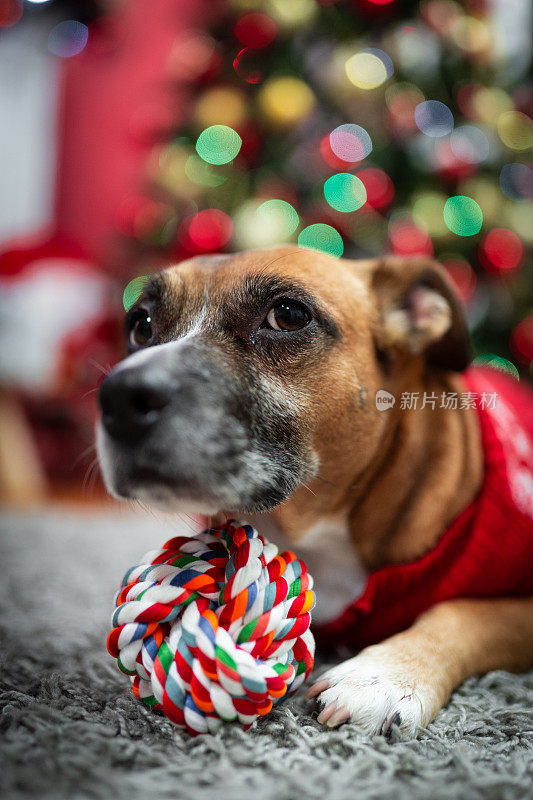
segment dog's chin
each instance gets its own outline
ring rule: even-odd
[[[178,478],[166,475],[152,468],[133,469],[126,475],[122,473],[119,477],[111,467],[101,460],[101,468],[107,492],[120,501],[137,501],[152,508],[169,513],[186,513],[211,516],[224,512],[243,513],[268,512],[289,497],[290,491],[285,494],[269,485],[262,489],[255,485],[251,487],[242,486],[242,493],[236,493],[230,489],[225,491],[220,487],[215,490],[211,490],[190,478]]]
[[[299,478],[285,469],[280,470],[260,456],[251,453],[238,471],[228,469],[215,476],[199,469],[183,474],[181,470],[154,466],[149,462],[136,463],[110,445],[100,426],[97,438],[97,447],[102,475],[108,492],[118,500],[137,501],[166,512],[214,515],[220,512],[256,513],[270,511],[288,498],[300,483]]]

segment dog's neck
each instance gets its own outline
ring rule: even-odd
[[[301,487],[270,515],[282,535],[295,544],[323,520],[344,518],[359,558],[368,570],[387,564],[408,561],[418,557],[431,548],[451,522],[474,497],[482,482],[482,451],[476,411],[464,409],[451,410],[437,407],[409,412],[400,409],[398,402],[395,408],[381,413],[389,414],[389,421],[376,456],[360,475],[323,472],[305,487]],[[426,375],[416,391],[435,393],[439,399],[443,392],[461,392],[463,388],[460,376],[445,374]]]

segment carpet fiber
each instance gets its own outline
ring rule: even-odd
[[[533,674],[518,676],[497,672],[464,683],[438,718],[413,741],[369,739],[350,724],[332,731],[317,725],[314,705],[304,700],[302,692],[246,732],[230,726],[217,735],[192,739],[132,699],[127,678],[120,673],[105,648],[113,595],[123,574],[146,550],[156,548],[182,527],[180,522],[159,522],[148,516],[117,511],[83,516],[50,511],[44,515],[4,514],[0,558],[3,575],[0,590],[2,635],[0,755],[0,784],[5,798],[97,798],[119,800],[142,798],[197,800],[326,798],[330,800],[412,799],[527,800],[533,797]],[[317,675],[327,664],[317,663]]]

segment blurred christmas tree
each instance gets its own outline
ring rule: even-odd
[[[176,43],[169,68],[175,80],[189,84],[189,100],[180,129],[153,151],[145,197],[129,198],[119,212],[118,226],[134,245],[135,255],[181,258],[213,251],[246,249],[291,242],[354,258],[388,253],[434,255],[446,266],[464,302],[478,355],[511,372],[526,371],[533,359],[532,279],[526,268],[526,248],[533,243],[533,172],[526,160],[533,144],[533,124],[528,109],[533,93],[524,83],[529,64],[529,48],[522,38],[530,7],[527,0],[458,3],[453,0],[430,0],[420,3],[391,0],[237,0],[224,6],[214,30],[191,30]]]

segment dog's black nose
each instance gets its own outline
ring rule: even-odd
[[[159,371],[151,371],[146,368],[121,369],[108,375],[102,383],[99,392],[99,401],[102,413],[102,423],[109,434],[115,438],[132,441],[138,439],[157,423],[172,397],[172,391],[168,381]]]

